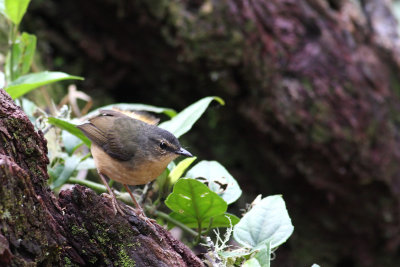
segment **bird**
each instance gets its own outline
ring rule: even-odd
[[[115,195],[106,180],[106,177],[123,184],[126,190],[130,195],[136,207],[136,214],[142,217],[146,218],[142,208],[136,200],[128,186],[129,185],[142,185],[154,180],[162,173],[170,162],[179,156],[194,157],[191,153],[182,147],[177,138],[170,132],[155,125],[156,121],[147,118],[149,117],[134,113],[134,117],[128,115],[124,112],[116,110],[100,110],[98,115],[89,119],[88,122],[77,126],[91,141],[91,153],[95,163],[99,176],[106,187],[112,199],[112,203],[115,214],[118,212],[123,215],[125,214],[117,203]]]

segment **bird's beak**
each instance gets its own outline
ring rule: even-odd
[[[183,148],[180,148],[179,150],[175,152],[176,154],[188,157],[193,157],[193,155],[188,151]]]

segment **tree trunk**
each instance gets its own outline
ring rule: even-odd
[[[296,228],[288,246],[278,250],[276,262],[282,266],[307,266],[314,262],[327,266],[399,266],[400,260],[397,252],[400,247],[400,141],[399,134],[400,50],[397,23],[389,10],[390,1],[372,0],[275,0],[121,1],[97,0],[95,4],[88,1],[47,1],[32,9],[33,22],[30,31],[37,32],[36,25],[47,29],[38,34],[49,41],[51,49],[42,49],[65,58],[67,71],[85,76],[88,82],[83,85],[98,100],[98,89],[107,89],[124,102],[144,102],[164,106],[183,107],[204,95],[220,95],[228,103],[227,107],[211,114],[209,123],[200,124],[200,133],[194,133],[188,138],[198,156],[218,159],[233,172],[248,194],[283,193]],[[209,130],[209,126],[218,124],[218,133]],[[45,51],[45,55],[50,58],[54,55]]]
[[[128,216],[114,215],[109,198],[98,196],[92,190],[79,186],[61,192],[59,198],[55,197],[46,182],[48,178],[47,167],[48,162],[46,142],[41,131],[37,132],[27,117],[5,92],[1,88],[0,93],[0,230],[0,266],[203,266],[202,262],[183,244],[172,237],[168,231],[156,224],[153,228],[127,209]]]

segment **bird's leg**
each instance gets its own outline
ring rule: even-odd
[[[142,215],[142,216],[146,217],[142,208],[136,200],[132,193],[127,184],[123,184],[123,186],[124,186],[126,190],[129,194],[133,201],[137,209],[138,210],[135,210],[138,215]]]
[[[110,195],[111,196],[113,209],[116,215],[118,211],[121,215],[125,215],[125,214],[122,210],[117,202],[116,197],[114,193],[108,184],[103,174],[99,172],[98,173],[99,175],[102,180],[102,181],[106,187]]]
[[[134,203],[137,208],[136,211],[134,208],[135,213],[141,218],[145,221],[147,222],[147,224],[151,225],[156,222],[154,219],[151,219],[146,216],[142,208],[136,200],[131,191],[129,188],[129,186],[125,184],[123,184],[127,192],[128,192]]]

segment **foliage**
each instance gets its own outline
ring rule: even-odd
[[[243,193],[234,177],[217,161],[201,161],[189,169],[197,157],[182,160],[176,164],[172,162],[151,188],[152,194],[158,198],[154,201],[147,201],[145,206],[147,211],[167,223],[169,227],[178,226],[195,237],[195,245],[207,240],[209,258],[214,261],[213,266],[220,262],[228,266],[270,266],[271,252],[288,239],[294,229],[281,196],[270,196],[263,199],[257,198],[247,213],[241,218],[227,212],[228,206],[236,201]],[[105,187],[87,179],[88,170],[95,168],[94,162],[87,148],[91,145],[90,141],[76,126],[86,119],[97,114],[99,109],[108,109],[116,107],[122,110],[137,110],[165,114],[170,118],[158,126],[180,137],[189,131],[214,100],[223,106],[225,101],[215,96],[210,96],[199,100],[178,113],[172,109],[141,104],[123,103],[102,107],[80,118],[72,119],[68,106],[58,109],[56,114],[50,115],[30,101],[22,98],[19,102],[31,120],[45,133],[48,140],[50,187],[57,191],[66,183],[81,183],[99,192],[105,192]],[[0,0],[0,12],[10,20],[10,48],[6,58],[5,68],[6,90],[14,99],[21,97],[35,88],[61,80],[82,80],[82,78],[59,72],[51,72],[29,73],[33,60],[36,47],[36,37],[31,34],[18,32],[18,27],[29,4],[29,0]],[[232,249],[228,244],[232,233],[240,247]],[[132,204],[126,193],[115,191],[122,201]],[[214,227],[216,235],[215,243],[207,236]],[[219,228],[227,228],[224,241],[219,233]],[[172,211],[168,214],[160,211],[167,208]],[[83,174],[86,179],[76,179],[75,177]]]
[[[28,7],[30,0],[5,0],[0,3],[0,12],[9,20],[10,26],[9,43],[10,45],[5,64],[5,75],[1,75],[6,78],[6,82],[2,81],[1,84],[7,84],[5,89],[13,99],[20,97],[34,89],[57,81],[75,79],[82,80],[83,78],[60,72],[55,72],[45,71],[37,73],[28,73],[31,67],[36,48],[36,36],[34,35],[23,32],[22,34],[18,32],[19,25]]]

